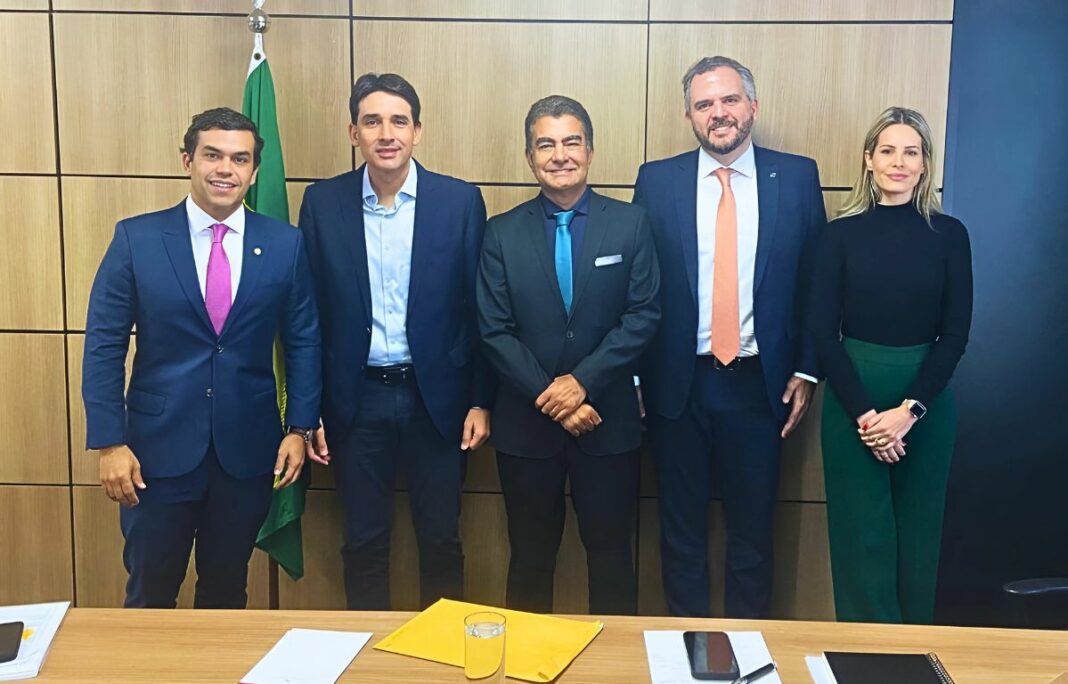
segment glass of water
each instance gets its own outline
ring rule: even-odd
[[[465,617],[465,650],[464,671],[467,679],[485,684],[503,684],[505,680],[505,628],[506,620],[503,615],[492,612],[478,612]]]

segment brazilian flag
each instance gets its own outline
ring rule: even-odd
[[[244,91],[242,111],[255,123],[264,142],[257,180],[246,196],[246,205],[258,213],[289,223],[289,209],[286,191],[284,165],[277,120],[275,90],[271,73],[263,47],[261,34],[256,34]],[[311,470],[306,466],[299,481],[284,489],[274,492],[270,510],[256,540],[256,546],[264,551],[295,580],[300,579],[304,573],[301,526],[300,520],[305,508],[305,497]],[[274,353],[274,365],[280,415],[284,421],[286,399],[284,357],[280,343],[276,341]]]

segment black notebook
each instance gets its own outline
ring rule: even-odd
[[[834,677],[836,684],[954,684],[952,680],[935,653],[921,654],[894,654],[872,653],[826,652],[824,656]]]

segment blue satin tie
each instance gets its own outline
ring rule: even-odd
[[[569,225],[575,214],[575,210],[555,212],[556,224],[555,257],[555,267],[558,284],[566,311],[570,315],[572,303],[572,243]]]

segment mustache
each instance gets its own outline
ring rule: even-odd
[[[737,127],[737,121],[730,117],[711,118],[708,126],[709,130],[720,127],[729,125]]]

